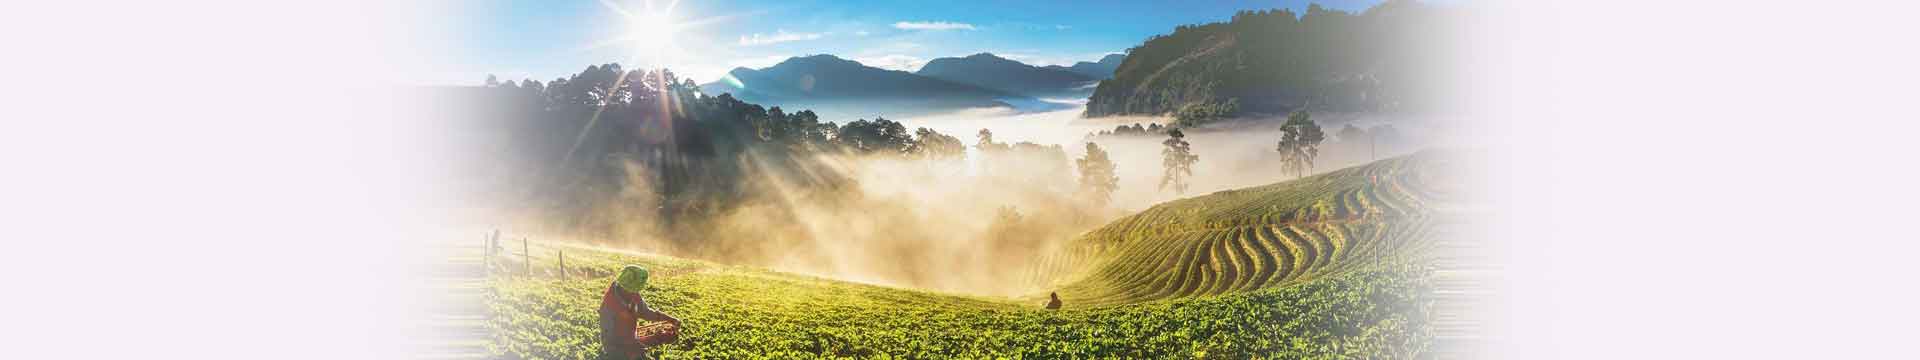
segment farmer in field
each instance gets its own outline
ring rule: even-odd
[[[1062,303],[1056,292],[1052,292],[1050,295],[1050,300],[1045,305],[1045,309],[1052,310],[1056,310],[1061,307]]]
[[[644,319],[651,322],[663,321],[671,323],[675,329],[681,328],[681,320],[650,308],[638,292],[645,287],[648,276],[646,269],[636,265],[629,265],[622,269],[603,297],[600,312],[601,337],[603,344],[602,348],[606,358],[627,360],[648,358],[646,352],[650,344],[643,343],[636,336],[637,320]]]

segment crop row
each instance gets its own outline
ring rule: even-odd
[[[1421,188],[1421,158],[1398,158],[1280,184],[1204,196],[1163,205],[1091,232],[1079,241],[1071,263],[1096,264],[1087,273],[1061,276],[1065,285],[1057,289],[1070,306],[1103,306],[1164,299],[1225,294],[1300,283],[1407,252],[1406,245],[1424,243],[1432,224],[1426,212],[1430,190]],[[1186,214],[1205,214],[1201,219]]]

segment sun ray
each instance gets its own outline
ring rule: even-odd
[[[635,17],[632,13],[627,10],[619,5],[614,3],[610,0],[599,0],[599,3],[608,8],[623,16],[623,17],[630,18]]]

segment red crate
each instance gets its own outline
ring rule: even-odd
[[[677,340],[679,333],[679,328],[672,323],[664,322],[657,322],[643,324],[637,327],[635,337],[637,342],[646,347],[654,347],[674,342]]]

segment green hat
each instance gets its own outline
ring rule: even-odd
[[[646,284],[649,274],[648,270],[637,265],[628,265],[622,269],[615,282],[618,286],[626,291],[639,292]]]

